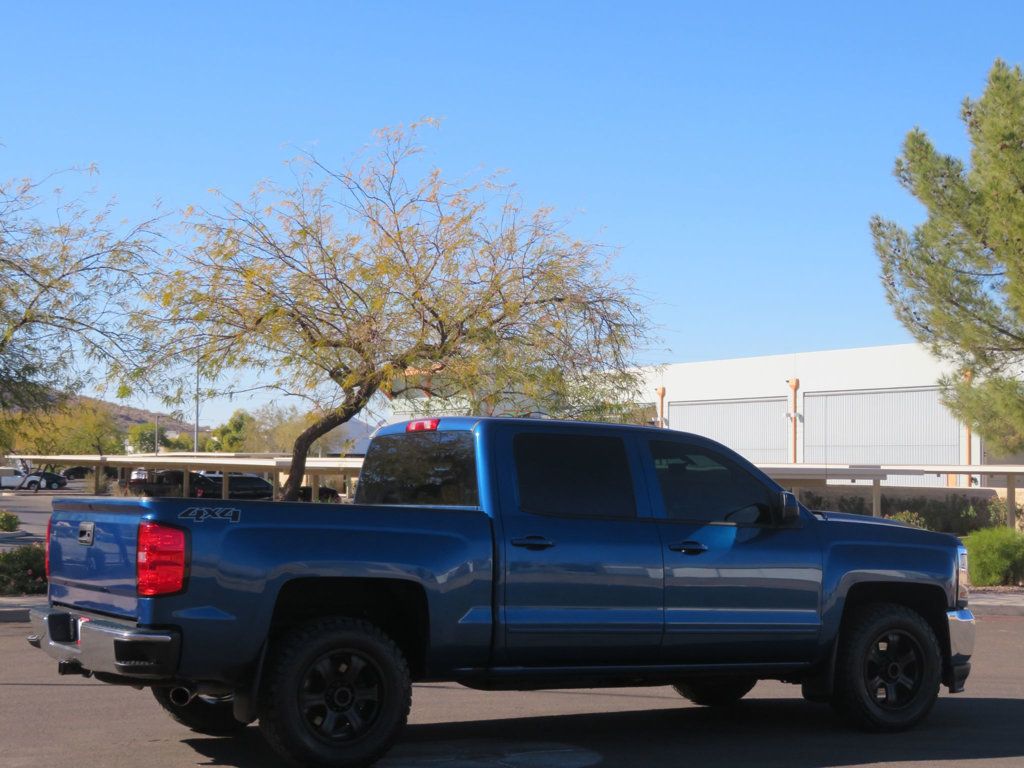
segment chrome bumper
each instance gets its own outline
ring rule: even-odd
[[[970,672],[970,658],[973,652],[975,641],[975,618],[972,612],[967,609],[947,611],[948,630],[950,645],[950,667],[944,681],[951,692],[955,693],[963,690],[964,683]]]
[[[121,623],[99,617],[92,617],[44,605],[30,609],[30,621],[34,632],[27,640],[33,646],[39,648],[58,661],[58,669],[61,674],[97,673],[144,680],[167,679],[173,677],[178,662],[180,638],[177,632],[169,630],[143,630],[132,624]]]

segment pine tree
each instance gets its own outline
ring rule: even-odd
[[[972,146],[969,168],[958,158],[938,152],[924,132],[917,128],[908,133],[894,171],[899,181],[927,209],[927,219],[910,233],[894,222],[874,216],[871,228],[887,295],[899,320],[936,355],[954,364],[958,372],[943,379],[947,404],[961,420],[973,426],[995,452],[1009,454],[1024,450],[1024,79],[1021,69],[996,60],[981,99],[965,99],[961,112]]]

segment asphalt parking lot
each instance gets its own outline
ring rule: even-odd
[[[386,768],[583,768],[587,766],[661,766],[819,768],[834,766],[1024,766],[1024,658],[1024,616],[987,616],[980,619],[974,669],[965,694],[941,696],[928,722],[912,732],[896,735],[869,735],[848,729],[825,707],[803,702],[795,686],[762,682],[735,711],[717,712],[689,705],[668,688],[485,694],[446,683],[416,686],[410,724],[399,744],[380,765]],[[77,768],[98,768],[110,765],[278,767],[254,726],[236,740],[198,736],[168,719],[148,692],[109,686],[89,680],[57,676],[55,662],[23,641],[29,627],[24,624],[0,624],[0,765],[9,768],[73,765]]]
[[[47,521],[52,510],[52,499],[57,496],[88,495],[91,491],[91,482],[83,480],[71,480],[65,489],[54,491],[42,490],[35,492],[24,490],[0,492],[0,509],[6,510],[18,515],[21,521],[21,529],[36,536],[45,535]]]

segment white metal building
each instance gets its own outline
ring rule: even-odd
[[[950,369],[917,344],[895,345],[665,365],[649,371],[645,391],[655,401],[659,387],[664,387],[664,414],[667,427],[702,434],[725,443],[756,463],[775,464],[794,461],[812,464],[977,464],[983,462],[983,445],[942,405],[937,380]],[[899,484],[944,485],[942,477],[900,478]]]

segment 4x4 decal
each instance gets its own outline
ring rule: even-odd
[[[189,507],[181,512],[178,516],[179,519],[192,519],[199,523],[203,522],[208,519],[227,520],[233,523],[240,522],[241,510],[237,508],[225,507]]]

